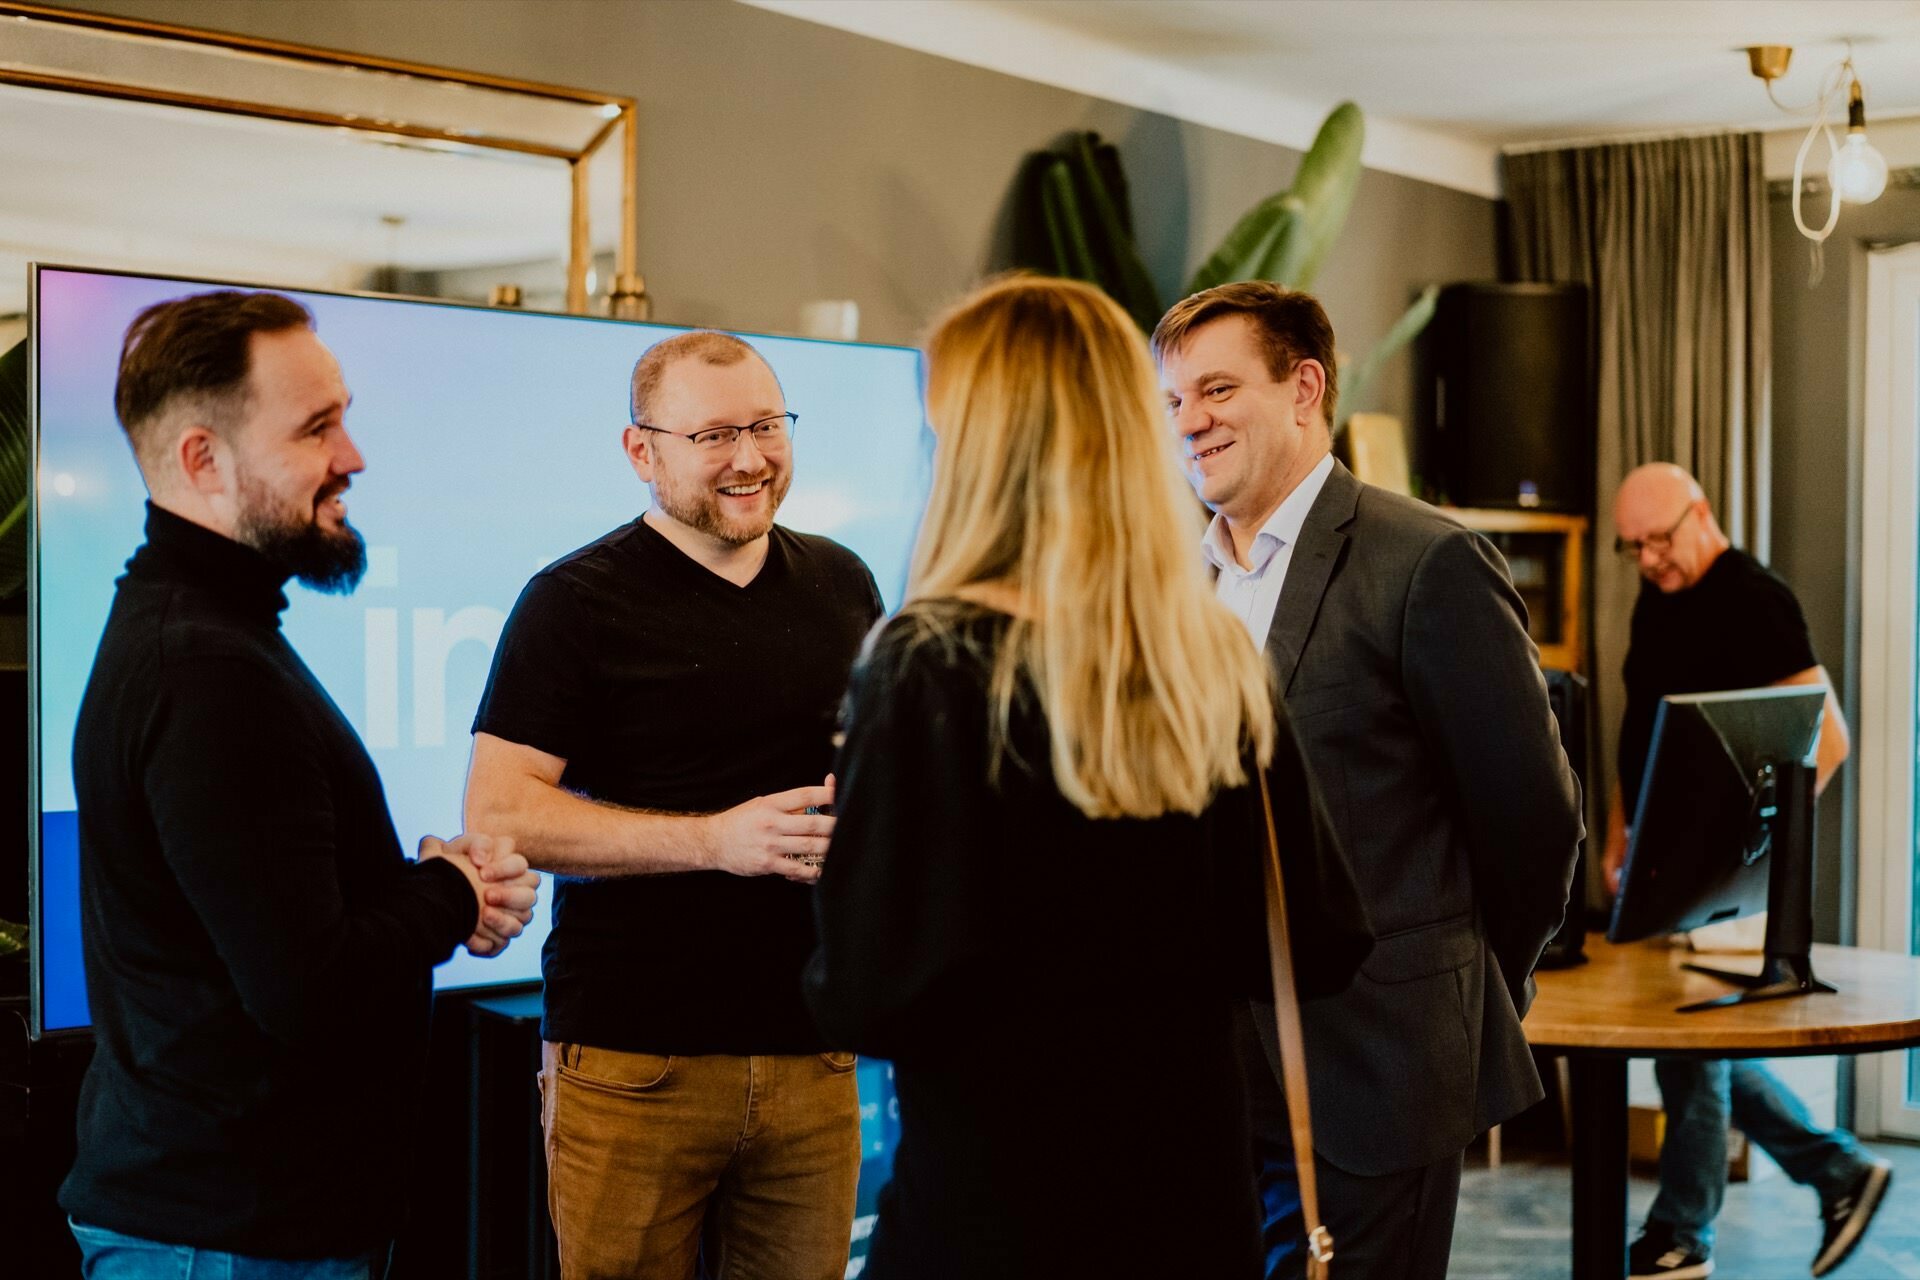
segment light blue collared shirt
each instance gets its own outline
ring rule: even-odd
[[[1332,470],[1334,459],[1328,454],[1282,502],[1257,533],[1249,553],[1250,566],[1243,570],[1237,562],[1225,518],[1216,513],[1205,533],[1202,545],[1205,556],[1217,572],[1216,595],[1244,622],[1257,648],[1265,648],[1292,553],[1305,519]]]

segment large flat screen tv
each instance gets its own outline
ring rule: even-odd
[[[527,579],[542,566],[640,514],[649,499],[621,452],[630,371],[640,352],[676,327],[388,298],[283,290],[313,310],[319,335],[339,358],[353,400],[347,423],[368,464],[353,483],[352,519],[369,544],[369,574],[352,596],[326,596],[290,584],[287,634],[362,736],[380,771],[403,845],[459,830],[471,722],[503,621]],[[31,325],[35,492],[31,545],[29,730],[34,1034],[89,1023],[79,932],[76,823],[71,751],[75,717],[118,574],[142,538],[144,488],[112,406],[118,354],[127,323],[147,304],[228,284],[45,266],[33,269]],[[800,422],[794,484],[778,518],[786,526],[833,537],[864,557],[890,608],[897,607],[930,473],[916,350],[745,334],[770,361]],[[537,979],[550,892],[530,929],[500,958],[478,961],[462,952],[437,972],[442,989]]]

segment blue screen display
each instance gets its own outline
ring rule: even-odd
[[[649,498],[621,452],[631,366],[648,345],[681,330],[667,326],[286,290],[315,313],[317,333],[339,359],[353,399],[346,423],[368,464],[350,493],[351,518],[369,545],[369,573],[353,596],[324,596],[290,584],[286,633],[361,735],[380,771],[402,843],[458,832],[473,717],[501,627],[522,587],[537,569],[640,514]],[[36,391],[35,651],[36,903],[38,1025],[49,1031],[88,1024],[81,956],[71,753],[75,717],[119,573],[142,538],[144,488],[112,406],[119,350],[127,324],[143,306],[215,287],[201,282],[42,267],[37,273],[33,330]],[[801,424],[795,440],[795,481],[778,518],[782,525],[835,538],[866,559],[891,610],[898,605],[930,475],[918,352],[905,348],[744,335],[770,361]],[[496,960],[459,954],[436,975],[441,988],[535,980],[551,894],[546,891],[532,927]]]

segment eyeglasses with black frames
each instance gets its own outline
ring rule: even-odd
[[[1695,509],[1694,501],[1690,500],[1686,508],[1665,532],[1653,534],[1639,540],[1616,537],[1614,547],[1616,553],[1625,559],[1637,563],[1645,550],[1651,550],[1657,555],[1664,555],[1671,547],[1675,535]]]
[[[788,412],[768,417],[743,426],[716,426],[689,433],[675,431],[637,422],[630,424],[639,429],[689,440],[697,448],[705,452],[719,455],[731,452],[742,434],[746,434],[762,452],[777,451],[786,447],[797,429],[798,417],[797,413]]]

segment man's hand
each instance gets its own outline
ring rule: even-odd
[[[1603,865],[1606,885],[1609,893],[1616,895],[1620,892],[1620,882],[1631,834],[1624,823],[1614,823],[1609,827]]]
[[[700,820],[703,861],[707,868],[742,876],[778,875],[800,883],[814,883],[821,875],[817,860],[825,858],[835,819],[828,813],[809,812],[833,805],[834,781],[830,775],[822,786],[802,787],[753,799]]]
[[[497,955],[530,921],[537,901],[538,873],[530,870],[523,856],[514,851],[513,841],[506,837],[492,837],[482,834],[467,834],[445,843],[433,837],[422,838],[420,858],[446,857],[462,870],[475,890],[478,913],[476,929],[465,944],[471,954],[483,958]]]
[[[1630,829],[1626,819],[1620,785],[1617,780],[1610,789],[1607,819],[1607,840],[1603,861],[1605,882],[1609,893],[1617,896],[1630,840]]]

